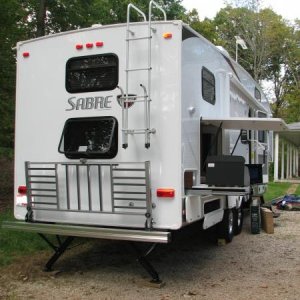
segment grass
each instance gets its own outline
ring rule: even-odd
[[[300,195],[300,183],[299,185],[295,193],[295,194]]]
[[[0,267],[8,265],[15,261],[15,259],[21,256],[26,256],[41,250],[49,249],[46,243],[35,233],[30,233],[19,231],[15,231],[4,229],[0,227],[0,263]],[[12,211],[9,210],[4,212],[0,212],[0,226],[3,221],[13,221],[14,219]]]
[[[41,250],[49,249],[48,245],[35,233],[30,233],[19,231],[15,231],[4,229],[0,227],[0,268],[4,266],[8,265],[12,263],[19,257],[33,254]],[[286,192],[291,185],[291,183],[278,183],[270,182],[268,185],[268,189],[264,197],[266,202],[270,201],[283,195],[287,193]],[[6,210],[8,211],[0,212],[0,226],[3,221],[13,221],[14,219],[13,214],[11,210]],[[300,184],[295,194],[300,194]]]
[[[285,182],[281,183],[275,182],[277,183],[271,182],[269,182],[267,191],[264,196],[265,201],[268,202],[274,199],[284,195],[286,194],[286,192],[291,185],[291,183]]]

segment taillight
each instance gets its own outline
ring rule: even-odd
[[[175,191],[174,189],[166,188],[160,188],[158,189],[157,190],[157,197],[159,197],[174,198],[175,196]]]
[[[93,43],[86,43],[86,48],[93,48]]]
[[[29,55],[29,52],[23,52],[23,57],[25,58],[29,57],[30,53]]]
[[[77,44],[76,47],[77,50],[79,50],[83,49],[83,45],[81,44]]]
[[[95,46],[96,44],[96,47],[101,47],[105,44],[101,41],[97,41],[99,42],[96,42]]]
[[[27,187],[25,186],[19,186],[18,189],[18,193],[21,195],[26,195],[27,193]]]

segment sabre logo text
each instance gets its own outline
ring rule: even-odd
[[[105,109],[111,109],[111,102],[110,98],[114,97],[112,96],[107,96],[105,97],[99,96],[95,97],[91,97],[81,98],[72,97],[68,99],[69,108],[66,109],[66,111],[79,110],[87,110],[94,109],[98,110]]]

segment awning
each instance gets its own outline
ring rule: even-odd
[[[279,136],[287,141],[292,144],[298,147],[300,147],[300,130],[290,129],[292,130],[290,130],[283,132],[279,132]]]
[[[250,130],[266,130],[280,132],[284,131],[288,131],[289,129],[288,125],[280,118],[243,118],[234,117],[230,118],[201,118],[201,124],[208,125],[213,125],[218,127],[222,124],[222,129],[236,129],[241,130],[239,129]]]

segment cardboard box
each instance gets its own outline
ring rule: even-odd
[[[274,232],[274,226],[273,215],[272,211],[267,208],[262,207],[261,209],[262,227],[265,232],[269,234],[273,234]]]

